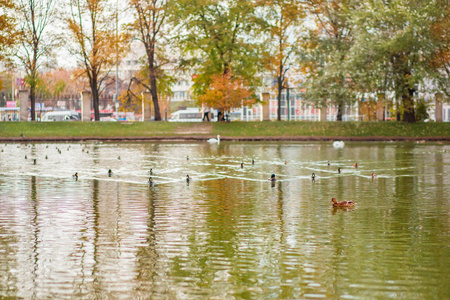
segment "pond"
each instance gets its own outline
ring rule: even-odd
[[[218,145],[204,143],[77,143],[0,144],[0,297],[35,298],[63,298],[222,299],[450,299],[450,145],[435,143],[346,143],[343,149],[335,149],[330,142],[304,143],[282,142],[222,142]],[[331,197],[358,202],[354,208],[332,208]],[[279,181],[271,182],[267,179],[274,173]],[[154,184],[147,184],[150,175]],[[72,176],[77,171],[78,181]],[[310,179],[314,171],[316,180]]]

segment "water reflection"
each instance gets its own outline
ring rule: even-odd
[[[198,143],[139,143],[37,144],[29,147],[22,144],[1,146],[0,159],[0,297],[37,298],[136,298],[168,299],[231,298],[257,299],[330,298],[446,298],[450,294],[448,288],[450,263],[449,180],[450,157],[448,145],[420,145],[409,143],[348,143],[344,149],[336,150],[326,143],[224,143],[217,145]],[[358,202],[356,208],[331,208],[331,197]],[[155,183],[152,187],[147,184],[150,167]],[[23,159],[25,155],[38,160],[37,166]],[[271,173],[277,174],[278,182],[267,181]],[[78,182],[70,176],[76,172],[80,174]],[[342,168],[341,175],[336,172],[337,166]],[[186,173],[193,179],[186,183]],[[318,176],[311,181],[312,171]],[[379,175],[372,179],[371,171]],[[107,176],[110,168],[114,175]],[[357,161],[358,168],[351,167]]]

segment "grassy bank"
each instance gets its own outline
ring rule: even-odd
[[[450,123],[419,123],[409,124],[398,122],[242,122],[220,123],[201,123],[137,122],[131,123],[109,122],[44,122],[40,123],[22,122],[0,122],[0,138],[20,138],[22,133],[26,138],[38,138],[97,137],[101,138],[114,137],[140,137],[144,138],[159,137],[211,136],[219,134],[224,137],[282,137],[286,138],[295,137],[403,137],[408,138],[435,137],[450,138]]]

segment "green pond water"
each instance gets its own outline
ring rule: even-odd
[[[227,142],[212,145],[204,143],[69,143],[0,144],[0,298],[47,299],[386,299],[450,299],[450,144],[426,143],[347,143],[343,149],[334,149],[331,143],[251,142],[247,143]],[[334,209],[329,201],[333,198],[358,202],[354,208]],[[272,173],[278,177],[278,182],[267,181]],[[76,171],[80,175],[77,181],[72,176]],[[147,183],[149,176],[153,179],[153,186]],[[317,177],[315,181],[310,178],[313,171]],[[187,173],[193,179],[186,183]]]

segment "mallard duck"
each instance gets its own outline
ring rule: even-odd
[[[36,159],[33,159],[33,164],[36,165],[37,161]]]
[[[275,174],[272,174],[270,178],[267,180],[272,181],[277,181],[276,176]]]
[[[333,207],[351,207],[358,203],[356,203],[352,201],[342,201],[338,202],[336,198],[332,198],[331,201],[332,204],[333,202]]]
[[[316,176],[314,172],[313,172],[311,177],[313,181],[315,180]]]
[[[252,164],[253,166],[255,162],[253,158],[252,160]]]
[[[338,168],[338,172],[340,175],[341,171],[341,168],[339,166]]]
[[[149,177],[148,182],[148,183],[151,187],[153,185],[153,181],[152,177]]]
[[[244,163],[242,162],[241,161],[240,167],[243,168],[244,167]]]
[[[332,164],[328,161],[327,164],[329,166]]]
[[[374,179],[377,175],[372,172],[371,175],[372,179]]]
[[[108,175],[109,177],[112,176],[112,172],[113,173],[111,169],[108,170]]]
[[[152,168],[150,168],[149,173],[151,176],[152,174]]]
[[[76,171],[76,173],[71,176],[76,180],[78,180],[78,174]]]
[[[189,155],[187,155],[186,158],[186,160],[189,160]]]
[[[356,163],[352,165],[355,169],[356,168],[358,167],[358,164]]]
[[[188,183],[191,179],[189,175],[186,175],[186,180]]]
[[[27,159],[27,155],[25,155],[25,159]]]

